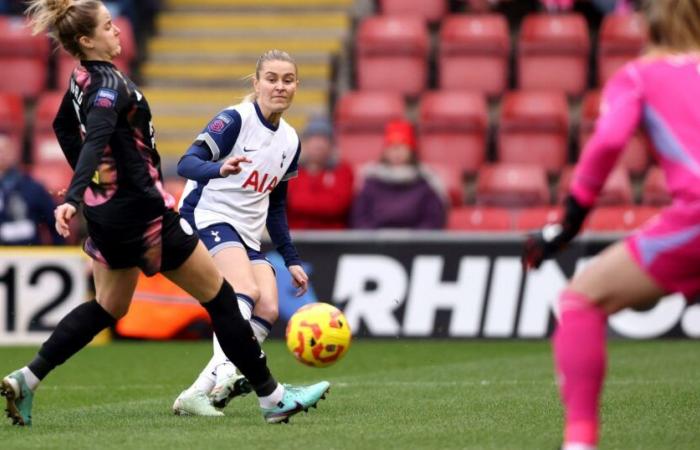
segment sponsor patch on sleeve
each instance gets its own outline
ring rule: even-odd
[[[113,108],[116,104],[118,93],[111,89],[104,88],[100,88],[97,93],[96,98],[95,96],[94,106],[106,108]]]
[[[218,134],[222,134],[234,120],[231,117],[223,113],[221,113],[214,118],[208,125],[207,130],[212,133]]]

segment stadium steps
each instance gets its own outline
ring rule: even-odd
[[[143,65],[142,70],[143,75],[149,80],[149,84],[163,86],[215,86],[242,88],[249,87],[251,82],[249,78],[253,73],[254,68],[252,63],[245,64],[241,63],[225,64],[209,63],[187,64],[183,62],[168,63],[162,62],[148,62]],[[311,88],[328,89],[331,69],[330,64],[308,64],[299,68],[299,75],[303,82],[304,89]]]
[[[299,14],[299,13],[278,14],[264,13],[260,14],[200,13],[167,12],[159,15],[157,22],[157,26],[160,36],[175,37],[198,36],[202,35],[246,39],[252,34],[259,36],[283,38],[290,36],[308,37],[315,36],[323,38],[335,37],[344,38],[350,26],[350,20],[347,14],[336,12]]]
[[[166,0],[168,8],[172,10],[184,11],[199,10],[232,11],[316,11],[320,9],[326,10],[343,11],[349,10],[353,5],[355,0]]]
[[[253,74],[255,63],[260,54],[275,47],[290,52],[298,62],[301,84],[293,105],[285,115],[285,120],[300,130],[311,115],[328,114],[329,101],[328,96],[331,87],[333,57],[343,51],[346,37],[350,34],[351,20],[349,12],[354,4],[353,0],[187,0],[166,0],[167,8],[157,18],[158,34],[148,42],[148,60],[142,67],[146,96],[153,111],[159,151],[167,158],[179,157],[214,114],[227,106],[237,103],[252,90],[249,76]]]
[[[244,96],[249,93],[249,89],[184,89],[159,87],[144,89],[144,94],[148,100],[154,116],[153,120],[157,136],[157,142],[159,153],[167,158],[179,158],[192,142],[195,137],[216,112],[230,105],[240,102]],[[285,115],[285,120],[297,129],[303,128],[308,116],[322,114],[327,111],[328,100],[328,91],[324,89],[304,89],[297,92],[293,105]]]

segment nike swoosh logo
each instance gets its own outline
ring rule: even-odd
[[[257,149],[249,149],[244,147],[243,150],[245,152],[253,152],[259,150]]]

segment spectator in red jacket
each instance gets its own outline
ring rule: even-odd
[[[353,173],[350,166],[336,158],[333,146],[333,130],[327,119],[318,118],[312,119],[302,134],[302,150],[298,177],[289,184],[287,213],[290,229],[343,229],[348,227],[348,221],[353,195]]]
[[[364,186],[353,204],[352,219],[352,227],[363,229],[394,228],[427,229],[441,229],[445,227],[447,200],[444,187],[438,177],[422,166],[418,160],[415,134],[412,124],[404,120],[396,120],[387,124],[385,132],[385,147],[380,161],[364,168]]]

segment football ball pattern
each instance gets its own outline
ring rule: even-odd
[[[319,367],[325,367],[333,364],[343,357],[350,345],[352,334],[345,317],[339,309],[327,303],[312,303],[302,307],[295,312],[288,322],[286,330],[286,342],[288,348],[300,362],[310,366]]]

